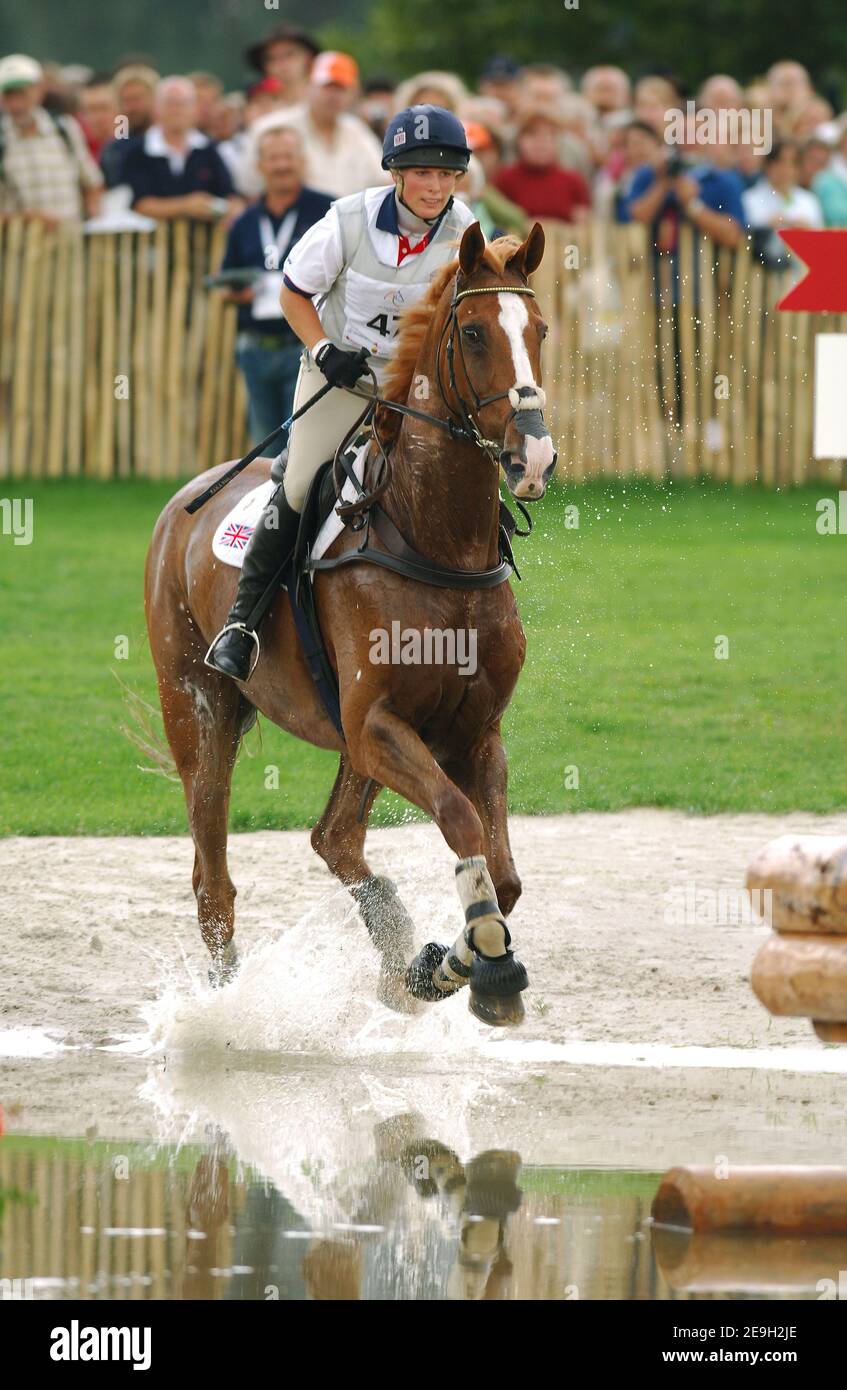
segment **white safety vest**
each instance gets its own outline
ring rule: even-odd
[[[376,218],[388,192],[384,185],[342,198],[300,239],[285,262],[284,275],[300,289],[312,295],[326,336],[342,349],[366,348],[375,360],[372,364],[379,380],[396,344],[401,313],[420,299],[439,270],[457,257],[462,232],[477,219],[465,204],[455,199],[422,252],[407,256],[401,266],[397,266],[398,236],[376,227]]]

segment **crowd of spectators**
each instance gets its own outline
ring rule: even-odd
[[[800,63],[781,61],[744,88],[728,74],[710,75],[693,95],[666,72],[631,79],[620,67],[594,66],[576,80],[560,66],[494,57],[470,90],[454,72],[428,71],[399,83],[386,75],[362,75],[349,54],[323,51],[308,32],[282,25],[247,50],[244,61],[254,75],[240,90],[227,92],[214,74],[198,72],[162,77],[144,61],[128,61],[108,75],[13,55],[0,60],[0,210],[57,220],[98,214],[232,219],[263,193],[260,150],[263,133],[284,124],[301,150],[304,185],[332,199],[388,180],[380,165],[380,138],[391,115],[405,105],[430,102],[452,110],[463,120],[474,155],[462,195],[475,205],[486,232],[520,229],[536,216],[578,222],[592,215],[621,222],[639,219],[653,223],[658,249],[672,247],[679,222],[688,216],[717,240],[732,245],[750,228],[762,231],[767,249],[778,226],[847,226],[847,112],[837,114]],[[765,148],[746,138],[672,145],[667,138],[668,115],[694,100],[696,112],[768,114],[771,138]]]
[[[781,60],[745,87],[729,74],[712,74],[691,94],[667,71],[632,77],[616,66],[596,65],[577,78],[552,62],[519,63],[506,55],[492,58],[472,89],[450,71],[426,71],[398,83],[388,74],[361,74],[352,55],[324,49],[305,30],[279,25],[243,55],[252,75],[242,88],[228,92],[216,75],[204,71],[162,76],[145,60],[126,60],[110,74],[46,63],[18,54],[0,59],[0,216],[21,215],[54,225],[65,219],[84,220],[90,229],[152,225],[174,217],[226,222],[230,236],[223,268],[233,276],[227,291],[239,304],[239,357],[250,391],[253,434],[278,415],[273,392],[296,373],[296,344],[273,304],[274,266],[267,263],[269,237],[282,259],[299,236],[325,212],[332,199],[390,181],[381,166],[381,139],[392,114],[406,106],[429,102],[455,112],[464,125],[473,156],[458,195],[469,203],[487,235],[527,231],[535,217],[577,223],[592,218],[621,223],[640,221],[650,226],[654,252],[676,258],[681,224],[688,222],[720,246],[736,246],[747,236],[766,265],[784,265],[789,254],[777,231],[791,227],[847,227],[847,116],[816,90],[809,72],[797,62]],[[669,136],[671,118],[684,112],[691,118],[716,117],[711,128],[690,119],[684,138]],[[251,265],[264,273],[264,285],[235,282]]]

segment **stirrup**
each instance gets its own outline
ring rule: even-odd
[[[256,631],[247,627],[244,622],[234,622],[224,626],[212,641],[204,658],[204,664],[222,674],[229,674],[219,669],[210,659],[214,649],[220,639],[229,631],[234,630],[241,631],[252,639],[255,645],[255,656],[244,679],[244,684],[248,681],[253,673],[260,657],[260,641]]]

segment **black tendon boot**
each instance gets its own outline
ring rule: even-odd
[[[236,599],[221,631],[212,643],[206,655],[205,664],[240,681],[247,681],[259,656],[259,642],[256,629],[273,601],[278,587],[271,582],[289,558],[295,543],[301,515],[288,505],[282,482],[272,495],[257,524],[245,550]]]

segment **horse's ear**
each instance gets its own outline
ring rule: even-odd
[[[465,277],[470,276],[480,263],[485,249],[485,239],[478,220],[472,224],[465,230],[460,244],[459,257],[460,269]]]
[[[543,257],[545,246],[545,237],[543,229],[540,223],[536,222],[525,241],[506,263],[507,267],[516,270],[528,278],[537,268]]]

